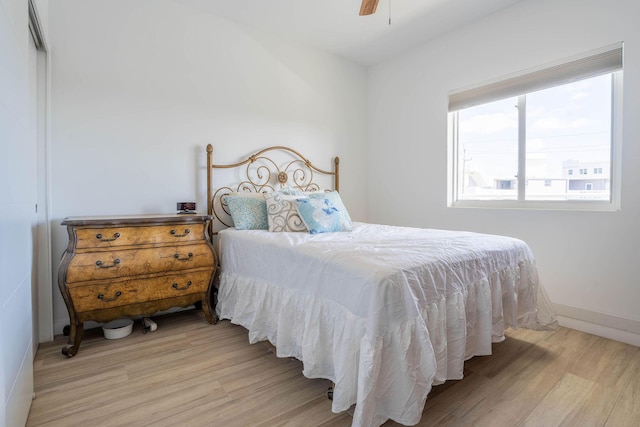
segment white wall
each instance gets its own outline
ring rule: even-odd
[[[0,278],[0,391],[0,426],[25,425],[33,388],[32,353],[32,316],[31,297],[33,249],[33,232],[37,194],[36,179],[36,152],[35,127],[31,120],[30,52],[27,2],[22,0],[0,0]]]
[[[638,219],[640,215],[640,133],[637,116],[640,106],[640,27],[637,20],[640,10],[638,0],[526,0],[466,27],[450,33],[394,59],[371,68],[369,85],[368,208],[370,221],[426,227],[469,230],[510,235],[526,240],[536,255],[541,280],[562,316],[560,323],[640,345],[640,288],[637,253],[640,230]],[[581,212],[447,208],[447,92],[608,45],[624,40],[624,112],[622,182],[622,209],[618,212]]]
[[[341,156],[341,192],[354,219],[365,219],[366,209],[364,148],[366,133],[366,73],[363,68],[317,50],[306,48],[189,8],[171,0],[57,0],[49,4],[49,28],[52,57],[52,159],[52,243],[55,268],[66,245],[66,232],[59,224],[64,216],[117,214],[174,213],[176,201],[197,201],[201,211],[205,206],[205,145],[212,142],[216,162],[236,162],[254,150],[276,144],[294,147],[321,167],[330,169],[334,155]],[[55,332],[59,333],[68,321],[67,309],[56,289],[54,312]]]

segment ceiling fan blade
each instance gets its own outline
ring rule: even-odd
[[[369,15],[375,13],[378,3],[378,0],[362,0],[362,2],[359,14],[360,16]]]

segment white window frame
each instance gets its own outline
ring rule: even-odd
[[[448,206],[456,208],[509,208],[559,210],[615,211],[620,209],[621,182],[623,68],[622,60],[623,42],[612,45],[534,69],[468,88],[449,92],[448,137]],[[613,72],[612,93],[610,186],[610,199],[606,201],[586,201],[578,200],[556,201],[544,201],[524,200],[526,179],[519,179],[526,176],[526,145],[524,120],[525,108],[518,108],[519,114],[518,173],[518,200],[458,200],[458,160],[457,140],[458,118],[457,111],[470,106],[482,104],[516,95],[515,91],[522,88],[523,94],[568,83]],[[526,96],[518,96],[519,106],[526,101]]]

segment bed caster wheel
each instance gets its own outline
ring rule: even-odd
[[[333,387],[329,387],[327,391],[327,398],[332,401],[333,399]]]

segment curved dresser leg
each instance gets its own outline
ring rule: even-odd
[[[212,311],[208,296],[206,297],[202,300],[201,304],[202,306],[202,310],[206,319],[210,324],[214,324],[218,322],[218,318],[216,314]]]
[[[68,357],[72,357],[76,355],[78,351],[82,339],[83,331],[83,323],[74,324],[72,323],[71,325],[68,343],[65,347],[62,348],[62,354]]]

